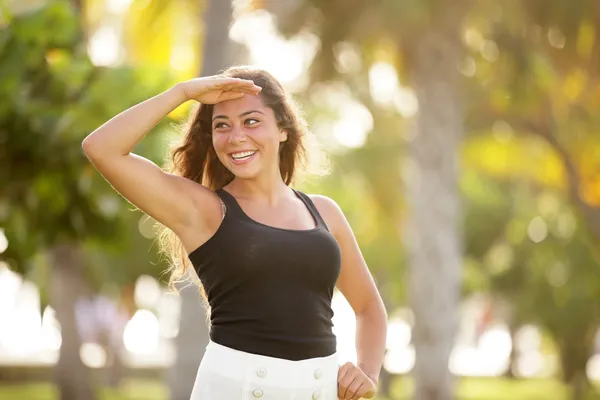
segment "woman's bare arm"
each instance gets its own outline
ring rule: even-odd
[[[111,119],[85,138],[82,144],[83,150],[92,163],[113,188],[134,205],[158,221],[176,232],[188,226],[191,222],[198,223],[201,212],[208,208],[219,210],[220,204],[216,195],[210,190],[187,179],[166,173],[152,162],[131,152],[137,144],[158,122],[181,104],[191,99],[207,103],[212,103],[240,97],[245,93],[257,93],[257,89],[252,82],[228,78],[211,77],[198,78],[178,84],[170,89],[123,112]]]
[[[387,328],[387,315],[384,305],[371,274],[366,264],[352,230],[341,209],[333,200],[324,196],[312,195],[311,197],[339,244],[342,255],[342,268],[336,285],[352,307],[356,315],[356,337],[357,365],[363,373],[371,379],[373,383],[377,384],[384,357]],[[363,397],[370,397],[374,394],[370,392]]]
[[[133,107],[114,117],[88,136],[82,143],[83,150],[92,163],[113,188],[129,201],[144,212],[171,229],[178,230],[192,220],[195,208],[191,196],[191,181],[166,173],[150,160],[131,153],[136,144],[165,116],[187,100],[179,85],[168,90]],[[208,202],[211,195],[206,188],[205,196]]]

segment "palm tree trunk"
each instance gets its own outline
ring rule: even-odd
[[[208,327],[205,322],[206,318],[206,314],[197,288],[189,284],[187,287],[180,287],[181,304],[179,332],[175,341],[176,351],[176,361],[169,372],[169,376],[170,396],[171,400],[189,400],[196,376],[197,370],[204,353],[205,348],[208,343]]]
[[[593,353],[594,341],[596,331],[595,326],[584,326],[580,325],[578,329],[572,329],[569,333],[561,335],[557,340],[562,372],[562,380],[565,384],[570,386],[570,398],[573,400],[579,400],[589,398],[593,398],[592,394],[595,394],[595,388],[587,376],[586,369],[590,356]]]
[[[200,296],[196,287],[189,285],[181,290],[181,304],[179,333],[175,341],[177,352],[176,361],[170,372],[170,400],[189,400],[198,368],[204,354],[204,351],[209,339],[206,321],[206,311],[203,306]],[[200,76],[214,75],[227,68],[233,60],[231,42],[228,38],[229,28],[232,22],[232,0],[209,0],[204,16],[205,36]]]
[[[58,362],[55,371],[55,377],[60,393],[60,400],[92,400],[96,398],[90,380],[90,371],[83,363],[79,355],[81,344],[76,322],[75,305],[83,287],[84,280],[81,269],[82,261],[80,250],[73,244],[56,245],[49,253],[51,266],[50,301],[56,311],[56,315],[61,328],[62,343],[60,349]]]
[[[416,353],[416,360],[413,372],[415,383],[414,400],[448,400],[453,398],[453,379],[448,367],[449,357],[453,347],[458,315],[458,305],[460,293],[462,247],[458,180],[459,176],[460,150],[463,134],[462,112],[459,91],[459,75],[457,68],[461,52],[458,35],[462,18],[450,4],[440,21],[432,25],[421,35],[415,35],[412,59],[411,74],[419,105],[419,112],[415,120],[413,138],[408,147],[406,194],[408,208],[404,234],[410,274],[410,299],[415,318],[413,337]]]
[[[231,41],[229,39],[229,29],[232,22],[232,17],[233,9],[231,0],[208,0],[204,17],[205,35],[204,39],[202,63],[200,76],[213,75],[227,68],[234,60]]]

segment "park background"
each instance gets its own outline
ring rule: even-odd
[[[390,313],[387,351],[377,399],[457,400],[596,399],[600,366],[600,0],[590,0],[0,0],[0,399],[65,400],[187,399],[208,334],[197,289],[184,287],[179,297],[166,290],[165,261],[157,252],[154,223],[114,192],[87,161],[80,148],[83,138],[112,116],[182,80],[216,73],[232,64],[255,64],[275,74],[301,105],[317,143],[329,161],[329,175],[306,175],[296,184],[300,190],[332,196],[345,212]],[[194,104],[190,101],[170,114],[136,147],[136,152],[164,166],[170,143],[177,139]],[[340,293],[334,294],[334,323],[342,360],[354,360],[354,315]]]

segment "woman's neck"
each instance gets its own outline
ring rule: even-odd
[[[264,179],[243,179],[235,178],[226,188],[233,194],[238,197],[253,201],[275,205],[284,197],[289,195],[289,189],[283,180],[280,175],[276,178]]]

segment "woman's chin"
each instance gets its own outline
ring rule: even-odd
[[[251,179],[255,178],[259,175],[259,171],[258,171],[253,168],[240,168],[234,165],[230,170],[236,178],[241,179]]]
[[[256,178],[257,176],[257,174],[239,173],[234,173],[234,177],[237,179],[244,180],[251,180]]]

